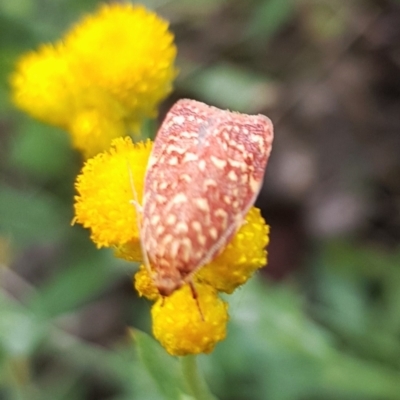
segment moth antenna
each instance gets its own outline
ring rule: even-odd
[[[142,208],[139,202],[137,192],[134,183],[132,171],[129,162],[127,158],[127,165],[131,189],[133,196],[133,200],[130,202],[135,208],[137,216],[137,227],[139,234],[139,238],[141,250],[143,256],[143,260],[145,267],[150,275],[152,274],[149,259],[143,241],[141,231]]]
[[[205,322],[204,314],[202,312],[199,301],[198,294],[195,288],[193,281],[189,281],[188,283],[190,287],[192,294],[193,299],[196,301],[196,304],[199,311],[200,316],[202,321]]]

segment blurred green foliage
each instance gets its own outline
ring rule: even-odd
[[[32,120],[13,109],[9,101],[7,79],[16,58],[22,52],[55,38],[84,12],[91,11],[98,2],[94,0],[0,0],[0,280],[0,398],[5,400],[162,399],[192,399],[186,390],[178,361],[168,356],[150,336],[138,330],[133,333],[134,340],[123,329],[131,324],[149,332],[149,307],[136,298],[132,290],[122,328],[107,344],[85,339],[76,334],[76,325],[87,307],[110,297],[109,292],[129,281],[135,267],[115,260],[109,252],[95,249],[85,232],[77,227],[71,228],[74,178],[81,164],[62,132]],[[221,399],[267,399],[276,400],[325,399],[400,399],[400,251],[388,252],[358,246],[347,240],[326,240],[315,244],[308,271],[302,279],[308,281],[304,287],[290,282],[275,284],[258,276],[229,299],[231,318],[228,337],[211,355],[200,357],[200,364],[213,391]],[[178,81],[178,89],[218,105],[251,112],[260,105],[260,95],[273,88],[273,79],[248,68],[221,61],[206,68],[186,59],[180,59],[182,73]],[[252,1],[243,40],[268,41],[294,16],[297,2],[290,0]],[[153,7],[162,6],[180,13],[177,18],[209,12],[225,4],[221,1],[189,2],[169,1],[143,2]],[[312,9],[318,27],[326,14],[326,1],[324,10],[319,3]],[[341,21],[335,20],[323,34],[334,35],[341,29]],[[40,277],[33,277],[30,268],[38,268]]]

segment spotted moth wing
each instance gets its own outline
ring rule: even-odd
[[[252,116],[220,110],[192,100],[181,100],[172,107],[160,128],[150,158],[145,180],[145,187],[143,203],[143,225],[142,232],[145,248],[156,274],[156,284],[160,289],[164,281],[169,280],[170,287],[178,287],[190,278],[196,270],[216,256],[239,228],[245,215],[253,204],[261,186],[266,165],[270,154],[273,137],[272,123],[264,115]]]

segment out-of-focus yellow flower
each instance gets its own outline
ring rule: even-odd
[[[71,119],[69,130],[71,135],[73,146],[82,152],[85,159],[91,157],[108,148],[113,138],[125,136],[128,133],[123,119],[119,118],[118,115],[114,114],[108,110],[104,112],[100,111],[103,107],[97,108],[88,108],[81,112]]]
[[[37,119],[58,126],[66,128],[68,124],[68,120],[75,111],[74,103],[74,99],[76,87],[75,77],[71,73],[66,54],[66,50],[64,45],[58,43],[55,45],[43,45],[36,51],[28,52],[20,58],[13,73],[10,78],[12,90],[12,99],[15,105]]]
[[[160,18],[154,13],[139,5],[113,3],[101,6],[97,13],[86,17],[72,29],[65,37],[65,42],[77,71],[79,71],[81,79],[89,86],[93,85],[107,90],[120,102],[131,111],[130,119],[139,125],[143,117],[154,117],[157,113],[157,105],[172,91],[172,81],[175,77],[177,72],[174,66],[175,57],[177,52],[173,36],[168,29],[168,23]]]
[[[215,289],[208,285],[204,284],[196,284],[195,288],[198,296],[198,304],[191,291],[189,285],[185,285],[170,296],[165,298],[160,298],[153,306],[151,311],[153,326],[153,333],[167,351],[172,355],[181,356],[190,354],[209,353],[214,349],[216,343],[224,339],[226,335],[226,326],[228,319],[227,304],[219,298]]]
[[[201,268],[196,275],[197,279],[207,282],[220,291],[231,293],[239,286],[245,283],[257,269],[261,268],[267,264],[267,253],[265,248],[269,241],[269,228],[262,217],[259,209],[252,207],[246,216],[243,224],[239,230],[221,254],[208,264]]]
[[[138,133],[144,118],[156,117],[158,104],[172,91],[172,82],[177,73],[174,64],[177,52],[173,35],[168,29],[168,23],[152,12],[139,5],[113,3],[109,5],[102,5],[97,12],[86,17],[78,23],[56,44],[43,46],[35,52],[31,52],[21,57],[11,78],[12,96],[14,103],[29,114],[45,122],[62,127],[71,134],[73,144],[87,158],[107,149],[114,138],[132,133]]]
[[[152,147],[150,139],[145,143],[134,144],[129,137],[124,138],[118,138],[113,141],[110,151],[99,154],[85,163],[81,173],[77,178],[76,187],[78,194],[75,198],[75,222],[79,223],[91,230],[91,238],[98,247],[122,246],[128,244],[133,247],[136,243],[136,249],[140,249],[138,222],[135,208],[131,203],[133,196],[130,180],[130,172],[139,200],[143,194],[143,182],[148,158]]]

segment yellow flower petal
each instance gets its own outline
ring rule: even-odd
[[[96,13],[87,16],[68,32],[62,40],[54,45],[46,45],[21,57],[11,78],[12,95],[15,105],[39,120],[64,128],[71,134],[74,147],[83,152],[85,157],[89,157],[109,148],[112,139],[132,133],[138,134],[145,118],[157,116],[158,104],[172,91],[172,82],[178,72],[174,66],[177,51],[172,33],[168,29],[168,23],[152,12],[139,5],[113,3],[101,6]]]
[[[138,272],[134,276],[134,286],[140,296],[143,296],[150,300],[154,301],[161,297],[157,289],[155,286],[153,281],[144,265],[141,265]]]
[[[74,107],[73,100],[76,83],[65,55],[66,51],[62,44],[53,45],[43,45],[37,51],[28,53],[22,56],[18,61],[16,65],[15,72],[11,75],[10,80],[12,91],[12,99],[15,105],[25,111],[32,116],[47,123],[62,127],[66,126]]]
[[[88,16],[78,23],[65,37],[65,42],[82,80],[88,86],[96,86],[109,92],[130,111],[130,123],[140,122],[144,117],[154,117],[157,113],[157,105],[172,91],[172,81],[175,77],[177,72],[174,65],[177,50],[173,42],[174,38],[172,34],[168,29],[168,23],[154,13],[139,5],[113,3],[108,5],[102,5],[96,13]]]
[[[150,139],[145,143],[133,144],[130,138],[125,138],[118,138],[113,141],[110,151],[99,154],[86,162],[75,184],[78,194],[75,198],[75,217],[74,221],[91,230],[91,237],[98,247],[122,246],[128,243],[137,250],[139,243],[138,223],[135,208],[131,203],[133,196],[130,180],[130,170],[138,198],[142,200],[145,171],[152,146]],[[136,247],[132,245],[136,243]]]
[[[69,129],[71,134],[73,146],[82,152],[85,159],[94,156],[105,149],[109,148],[112,139],[126,135],[127,131],[124,121],[113,115],[107,115],[100,111],[100,109],[93,108],[80,112],[76,117],[71,119],[70,127]]]
[[[244,223],[228,245],[227,245],[222,253],[211,262],[200,269],[196,275],[197,279],[207,282],[219,291],[231,293],[240,285],[246,282],[256,270],[266,265],[267,261],[267,253],[265,249],[269,241],[269,228],[262,217],[259,209],[253,207],[249,211],[245,218]]]
[[[190,354],[209,353],[213,350],[217,342],[226,338],[226,326],[228,319],[227,304],[219,298],[214,288],[204,284],[196,284],[195,288],[197,292],[200,310],[196,301],[193,297],[190,287],[186,285],[181,288],[168,297],[159,299],[153,306],[151,311],[153,323],[153,333],[155,337],[171,355],[181,356]]]
[[[142,262],[143,260],[141,246],[139,239],[135,237],[130,241],[122,245],[114,245],[114,255],[119,258],[132,262]]]

